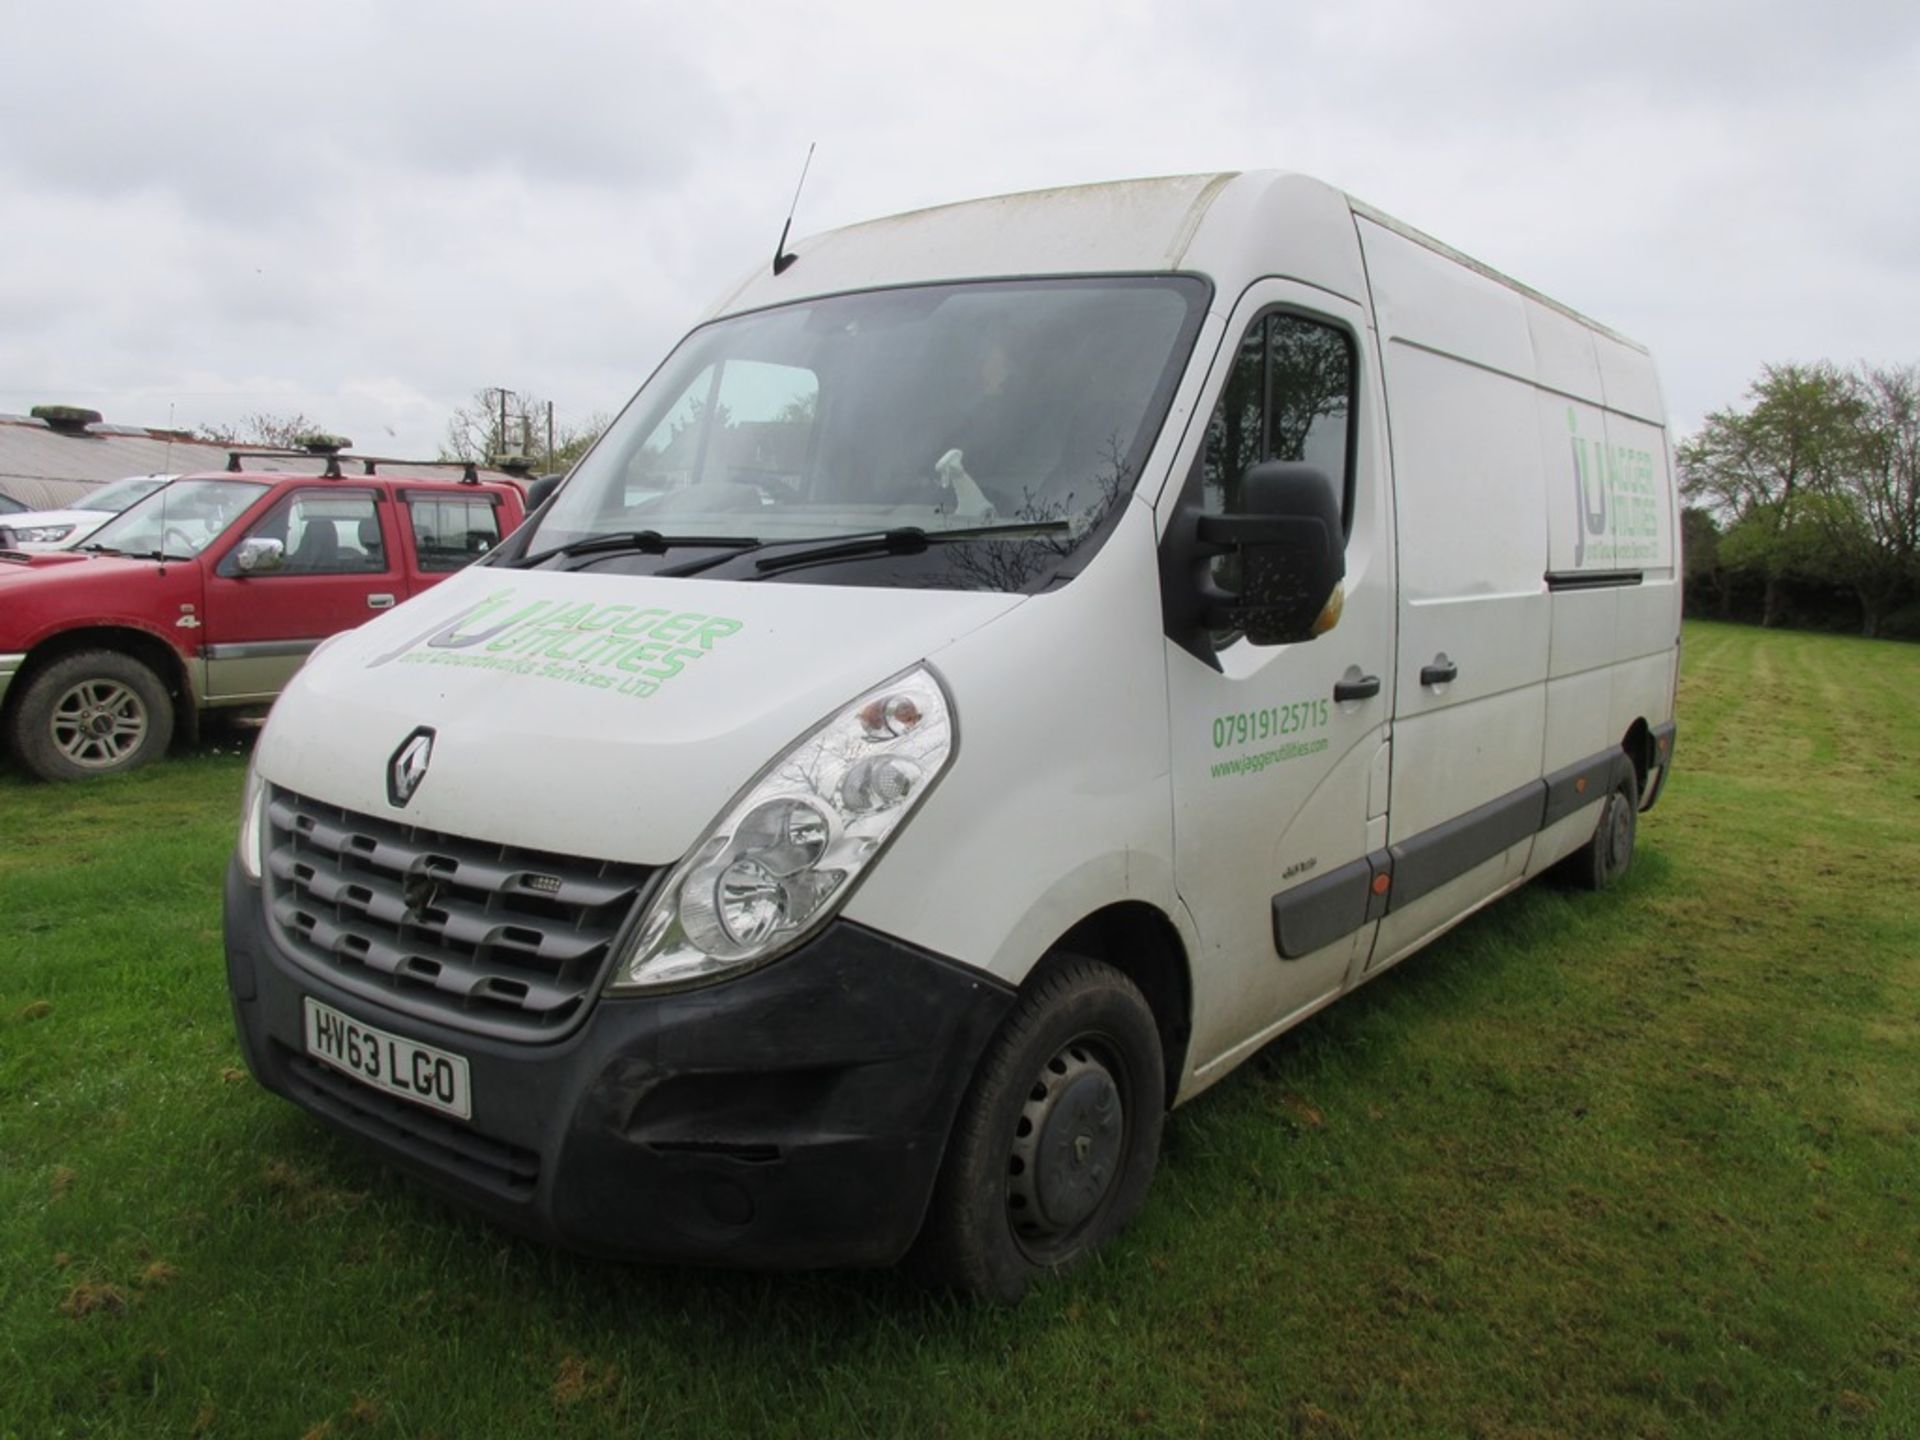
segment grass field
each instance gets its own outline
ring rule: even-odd
[[[1920,1418],[1920,647],[1690,625],[1676,782],[1642,826],[1638,865],[1625,887],[1597,898],[1530,886],[1281,1041],[1169,1123],[1163,1166],[1144,1218],[1109,1255],[1008,1312],[923,1294],[891,1273],[774,1276],[608,1266],[550,1253],[447,1210],[242,1076],[224,997],[217,888],[236,818],[243,759],[204,752],[119,781],[53,790],[0,771],[0,1435],[333,1436],[684,1435],[1915,1436]]]

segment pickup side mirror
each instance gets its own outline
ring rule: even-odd
[[[1332,481],[1318,467],[1296,462],[1269,461],[1251,467],[1241,480],[1241,509],[1235,513],[1198,516],[1196,538],[1215,554],[1237,554],[1240,583],[1237,592],[1224,591],[1209,580],[1201,582],[1209,627],[1239,630],[1256,646],[1292,643],[1314,638],[1315,625],[1345,577],[1344,542],[1339,495]]]
[[[250,575],[277,572],[285,568],[285,545],[278,538],[254,537],[242,540],[233,553],[232,568],[241,575]]]

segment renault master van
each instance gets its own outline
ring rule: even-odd
[[[888,1264],[910,1254],[959,1288],[1010,1299],[1116,1234],[1143,1205],[1168,1108],[1196,1097],[1263,1045],[1525,880],[1557,866],[1596,888],[1620,875],[1671,763],[1680,597],[1676,513],[1660,389],[1644,349],[1311,178],[1255,172],[1160,179],[986,199],[862,224],[804,241],[724,294],[530,522],[477,565],[319,649],[278,703],[256,749],[226,899],[226,955],[239,1037],[257,1080],[479,1211],[590,1253],[765,1266]]]

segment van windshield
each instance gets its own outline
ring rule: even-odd
[[[696,330],[673,353],[569,479],[521,553],[555,552],[598,537],[654,531],[680,546],[709,536],[772,546],[897,530],[989,532],[903,566],[893,557],[870,579],[836,565],[833,582],[1034,589],[1093,533],[1137,480],[1204,312],[1208,287],[1190,276],[1083,278],[913,287],[837,296],[726,319]],[[963,551],[995,550],[992,564],[969,563]],[[781,567],[779,578],[811,579],[802,566]],[[641,569],[667,568],[655,562],[623,557]]]

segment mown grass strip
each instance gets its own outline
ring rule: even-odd
[[[104,786],[51,789],[0,776],[0,1285],[0,1435],[822,1435],[1911,1435],[1920,1432],[1920,855],[1920,651],[1885,644],[1690,625],[1677,782],[1643,826],[1640,861],[1626,887],[1596,898],[1531,886],[1287,1037],[1170,1123],[1164,1168],[1143,1221],[1112,1253],[1009,1313],[925,1295],[894,1275],[773,1276],[605,1266],[539,1249],[447,1210],[238,1075],[218,945],[218,883],[236,816],[242,760],[201,754]]]

